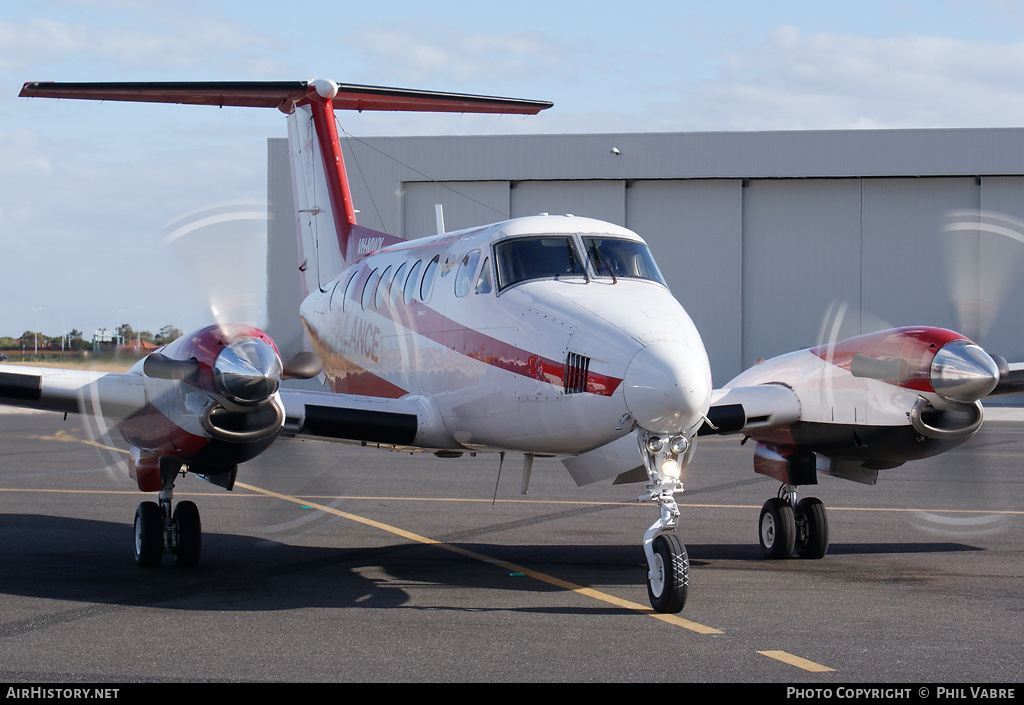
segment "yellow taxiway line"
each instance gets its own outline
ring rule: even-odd
[[[236,482],[236,486],[255,492],[308,507],[382,530],[412,541],[437,547],[447,551],[496,566],[511,572],[515,572],[566,590],[614,605],[618,607],[643,613],[665,622],[702,634],[722,634],[719,630],[673,615],[658,613],[645,606],[590,588],[578,585],[532,569],[472,551],[427,537],[381,522],[293,496],[275,492],[244,483]]]

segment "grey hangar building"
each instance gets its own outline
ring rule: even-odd
[[[342,144],[359,224],[408,239],[437,234],[436,204],[442,205],[446,232],[537,213],[570,214],[608,221],[635,231],[647,241],[672,292],[695,321],[707,349],[717,387],[760,359],[887,327],[922,324],[956,329],[1011,361],[1024,361],[1024,332],[1019,322],[1024,306],[1024,128],[404,137],[345,139]],[[297,314],[300,296],[294,273],[298,266],[287,139],[268,140],[268,330],[285,352],[301,346],[302,333]]]

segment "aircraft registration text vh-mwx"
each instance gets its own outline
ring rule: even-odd
[[[874,485],[881,471],[955,448],[977,432],[985,418],[981,399],[1023,390],[1021,367],[989,353],[957,331],[926,326],[896,328],[823,344],[763,361],[716,389],[700,332],[671,293],[643,237],[613,223],[566,215],[529,216],[410,241],[361,227],[356,220],[334,115],[335,109],[535,114],[552,106],[548,102],[335,83],[322,79],[309,82],[26,83],[21,96],[275,108],[287,115],[302,304],[298,312],[311,348],[284,361],[271,337],[255,326],[224,322],[190,333],[142,359],[125,374],[0,365],[0,403],[112,418],[130,448],[129,472],[141,491],[158,493],[157,501],[142,501],[135,514],[135,561],[142,567],[158,566],[167,552],[184,568],[197,564],[201,550],[201,522],[195,502],[174,500],[175,481],[188,472],[230,490],[242,465],[282,438],[310,438],[453,455],[465,451],[522,454],[526,479],[537,455],[558,456],[578,485],[607,480],[644,483],[639,498],[657,506],[657,517],[642,537],[650,604],[658,612],[681,612],[689,591],[689,560],[677,533],[682,470],[692,463],[702,435],[717,434],[753,439],[753,469],[780,482],[778,494],[765,502],[756,521],[760,545],[767,559],[823,559],[830,544],[826,506],[804,492],[822,474]],[[283,379],[321,379],[322,390],[283,388]]]

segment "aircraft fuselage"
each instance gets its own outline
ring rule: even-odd
[[[633,428],[622,420],[627,413],[641,427],[664,432],[691,429],[707,410],[711,388],[710,370],[703,343],[689,316],[668,290],[645,244],[635,233],[604,222],[567,216],[538,216],[401,243],[365,256],[306,299],[300,312],[333,392],[397,398],[411,393],[428,398],[443,422],[449,447],[575,454],[606,444]]]

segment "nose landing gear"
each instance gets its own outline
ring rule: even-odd
[[[687,601],[689,583],[689,565],[687,551],[675,534],[679,510],[674,498],[675,493],[684,491],[680,480],[681,468],[688,462],[692,446],[688,438],[681,435],[667,440],[638,429],[638,441],[649,480],[646,491],[637,499],[657,502],[661,517],[645,532],[643,545],[648,565],[647,583],[649,600],[654,611],[665,613],[679,613]]]

